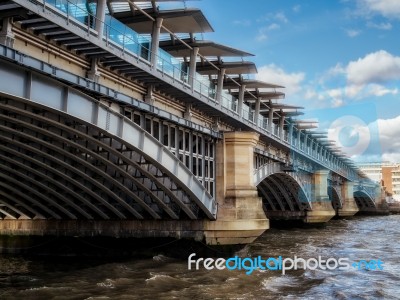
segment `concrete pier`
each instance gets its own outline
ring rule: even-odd
[[[269,222],[262,208],[262,199],[258,197],[256,187],[253,180],[253,159],[254,148],[257,144],[259,136],[256,132],[225,132],[223,143],[217,144],[217,155],[222,158],[217,165],[217,182],[220,184],[217,186],[218,218],[216,221],[205,221],[205,236],[208,244],[240,244],[251,243],[266,230],[269,228]]]
[[[355,215],[359,210],[354,198],[354,183],[352,182],[346,181],[343,185],[341,190],[342,194],[343,204],[342,202],[342,207],[338,209],[337,214],[338,217],[350,217]]]
[[[328,177],[329,171],[325,170],[319,170],[313,174],[313,189],[314,195],[311,203],[312,207],[312,210],[307,212],[304,222],[309,223],[323,223],[328,222],[331,218],[335,216],[335,212],[332,206],[331,200],[329,199],[328,192]]]

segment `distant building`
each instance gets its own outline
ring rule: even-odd
[[[399,201],[400,201],[400,165],[395,166],[397,167],[392,168],[391,175],[392,190],[393,198]]]
[[[381,182],[385,188],[387,193],[392,194],[393,200],[400,201],[400,163],[382,162],[372,162],[370,163],[361,163],[357,166],[371,179],[377,182]]]

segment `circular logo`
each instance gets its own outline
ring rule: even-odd
[[[358,117],[349,115],[347,115],[339,118],[334,121],[331,125],[328,130],[328,138],[335,141],[337,146],[345,153],[350,156],[360,155],[367,149],[370,142],[371,137],[369,128],[365,122]]]

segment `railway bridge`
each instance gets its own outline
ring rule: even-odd
[[[197,34],[214,31],[199,9],[182,8],[163,10],[164,1],[82,0],[15,0],[0,2],[0,218],[0,234],[33,235],[140,237],[170,237],[203,240],[212,245],[250,243],[268,229],[270,219],[289,220],[302,220],[307,223],[323,223],[335,216],[348,217],[360,212],[371,213],[387,213],[382,186],[371,181],[322,134],[313,130],[313,126],[298,120],[302,108],[282,103],[284,98],[281,86],[256,80],[250,75],[258,72],[254,63],[244,60],[250,53],[198,38]]]

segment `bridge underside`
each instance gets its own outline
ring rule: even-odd
[[[375,203],[373,201],[369,195],[361,191],[358,191],[354,193],[354,198],[357,204],[357,205],[360,209],[360,211],[372,210],[376,209]]]
[[[86,123],[70,116],[26,101],[2,97],[0,101],[0,120],[1,142],[0,149],[1,205],[0,214],[1,218],[22,219],[34,219],[79,220],[174,219],[204,219],[208,215],[193,201],[190,195],[165,172],[124,141],[91,124]]]
[[[285,173],[276,173],[269,176],[259,183],[257,187],[259,197],[262,197],[263,201],[263,207],[266,214],[269,219],[285,220],[290,219],[304,219],[311,208],[308,200],[304,192],[298,182],[291,176]]]
[[[361,190],[362,191],[355,191],[354,194],[354,199],[358,206],[359,210],[358,214],[375,215],[385,215],[389,214],[389,210],[388,206],[386,202],[379,199],[372,199],[370,195],[367,193]]]

